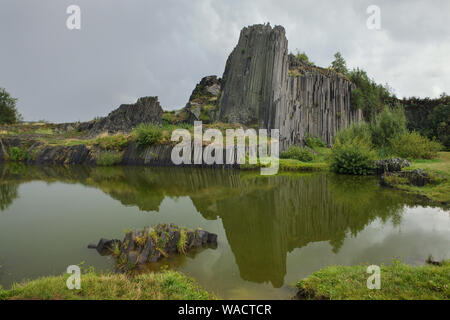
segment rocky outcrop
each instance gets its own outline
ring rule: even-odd
[[[238,123],[269,129],[280,129],[280,147],[282,151],[292,144],[304,144],[305,135],[316,136],[331,144],[336,133],[340,129],[362,120],[362,110],[353,110],[350,103],[351,93],[354,85],[342,75],[330,70],[316,67],[292,59],[288,52],[288,44],[283,27],[277,26],[273,28],[269,25],[256,25],[242,29],[239,41],[228,59],[222,81],[222,92],[218,103],[217,120],[225,122]]]
[[[192,230],[179,227],[173,224],[160,224],[154,227],[147,227],[141,230],[133,230],[126,233],[123,241],[115,239],[114,240],[100,239],[98,245],[89,245],[88,248],[95,248],[102,255],[108,254],[113,255],[117,258],[118,267],[126,269],[152,262],[156,262],[163,257],[167,257],[174,254],[186,254],[189,250],[209,245],[212,246],[217,246],[217,235],[200,229]]]
[[[390,173],[386,173],[381,176],[380,180],[380,184],[383,186],[393,187],[395,188],[397,184],[402,184],[415,186],[422,187],[431,182],[432,180],[431,176],[423,170],[419,169],[414,169],[416,170],[412,170]]]
[[[95,135],[104,132],[112,133],[123,132],[129,132],[141,123],[153,123],[160,124],[162,120],[162,115],[163,111],[157,97],[143,97],[138,99],[135,104],[123,104],[117,109],[111,112],[108,116],[97,121],[80,125],[79,130],[84,131],[83,129],[89,131],[89,135]]]
[[[379,160],[375,161],[375,170],[377,174],[385,173],[390,172],[398,172],[402,170],[402,168],[409,167],[411,165],[409,161],[401,158],[389,158],[391,159],[387,159]]]
[[[215,116],[215,112],[217,99],[221,91],[221,79],[220,79],[213,75],[214,76],[208,76],[203,78],[193,91],[190,97],[188,102],[183,110],[186,114],[186,122],[191,123],[195,121],[203,121],[204,123],[208,123],[212,121]]]
[[[283,27],[279,26],[273,28],[269,25],[256,25],[242,29],[238,43],[228,58],[223,76],[222,94],[219,101],[219,119],[224,122],[239,123],[247,125],[257,125],[262,128],[275,126],[275,111],[285,103],[286,97],[286,89],[288,74],[288,44]]]

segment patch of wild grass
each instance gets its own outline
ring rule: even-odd
[[[215,299],[214,295],[209,293],[201,288],[194,280],[178,272],[166,270],[158,273],[149,273],[132,276],[124,274],[103,274],[92,271],[81,275],[81,290],[68,290],[66,284],[69,275],[45,277],[19,284],[14,284],[10,290],[0,290],[0,300],[16,299],[34,299],[51,300],[55,299],[72,300],[187,300],[204,300]]]
[[[96,163],[99,166],[111,166],[119,164],[122,160],[122,155],[114,151],[104,151],[106,152],[101,152],[98,156]]]
[[[443,262],[441,266],[428,265],[422,266],[412,266],[403,264],[399,261],[395,261],[389,266],[381,265],[381,290],[369,290],[367,287],[367,280],[370,275],[366,272],[368,267],[364,265],[356,266],[333,266],[325,268],[314,273],[310,276],[298,282],[297,286],[300,296],[305,299],[359,300],[446,300],[450,299],[450,262]]]

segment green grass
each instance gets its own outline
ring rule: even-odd
[[[298,282],[296,287],[299,291],[299,297],[305,299],[362,300],[443,300],[450,299],[450,262],[444,262],[442,266],[435,266],[429,265],[416,267],[403,264],[395,260],[391,266],[380,266],[381,270],[380,276],[381,282],[381,286],[380,290],[369,290],[367,287],[367,279],[371,276],[367,272],[367,266],[333,266],[317,271],[310,276]]]
[[[122,156],[118,153],[113,151],[104,151],[106,152],[101,152],[98,156],[97,161],[96,159],[96,164],[100,166],[111,166],[119,164],[122,160]]]
[[[128,276],[124,274],[100,274],[92,271],[81,275],[81,290],[69,290],[66,285],[69,275],[43,277],[36,280],[25,282],[21,284],[14,284],[10,290],[0,290],[0,300],[34,299],[51,300],[162,300],[204,300],[215,299],[214,295],[209,293],[201,288],[194,280],[178,272],[166,270],[158,273],[149,273],[132,276]]]

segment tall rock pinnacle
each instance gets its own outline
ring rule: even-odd
[[[268,25],[256,25],[244,28],[241,32],[238,44],[234,49],[228,59],[222,81],[222,89],[216,113],[216,120],[269,129],[280,128],[280,146],[282,150],[293,144],[303,144],[307,135],[319,137],[331,145],[336,132],[340,129],[362,120],[362,112],[351,108],[350,102],[351,92],[354,86],[351,82],[342,75],[330,70],[303,63],[288,53],[288,44],[283,27],[279,26],[272,27]]]

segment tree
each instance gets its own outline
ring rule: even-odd
[[[331,68],[332,68],[336,71],[345,75],[348,73],[348,68],[347,70],[346,62],[339,51],[334,55],[335,59],[331,64]]]
[[[0,124],[13,124],[18,122],[21,118],[21,116],[18,112],[16,108],[16,103],[17,99],[11,97],[9,93],[4,89],[0,87]]]
[[[305,63],[310,65],[314,65],[314,63],[313,62],[309,60],[309,58],[305,52],[300,52],[297,50],[296,58],[301,61]]]
[[[355,84],[357,89],[352,91],[351,102],[352,107],[356,109],[362,109],[363,111],[364,118],[369,121],[374,121],[376,117],[383,109],[384,105],[391,105],[391,97],[393,97],[389,91],[385,86],[377,84],[374,80],[370,79],[364,70],[357,68],[347,73],[348,78]]]

